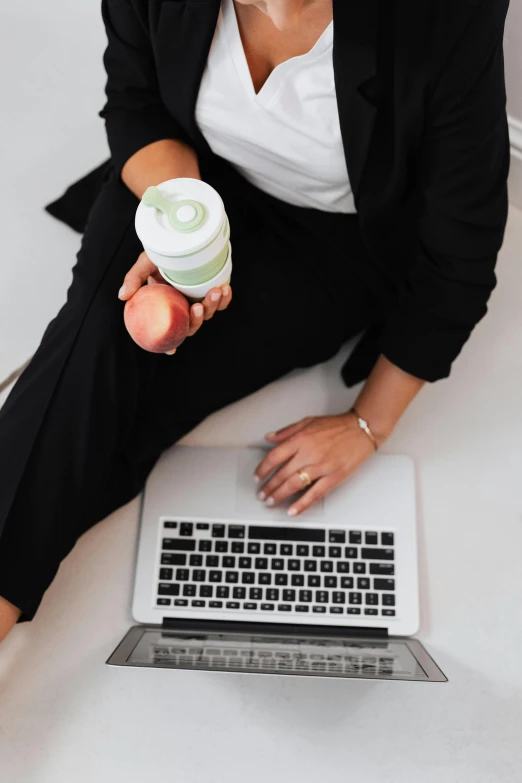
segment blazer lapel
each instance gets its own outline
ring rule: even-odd
[[[378,13],[379,0],[334,0],[334,45],[333,54],[336,90],[342,136],[349,177],[355,200],[357,205],[363,172],[367,158],[378,106],[371,102],[370,97],[376,86]]]
[[[191,140],[199,146],[207,146],[195,120],[195,108],[200,85],[216,26],[220,7],[220,0],[162,0],[154,44],[158,75],[162,97],[167,107],[187,132]]]

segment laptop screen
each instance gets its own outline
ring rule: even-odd
[[[176,631],[140,626],[131,629],[107,662],[113,665],[174,669],[349,678],[446,682],[445,677],[418,641],[407,639],[376,639],[320,637],[300,635],[283,635],[248,633]]]

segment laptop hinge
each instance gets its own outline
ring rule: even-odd
[[[388,630],[384,628],[366,628],[347,626],[324,626],[271,623],[263,622],[263,623],[208,620],[200,620],[177,618],[163,618],[162,628],[166,631],[187,631],[204,633],[209,632],[247,633],[279,635],[298,635],[340,637],[383,638],[388,638]]]

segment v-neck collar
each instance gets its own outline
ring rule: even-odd
[[[256,93],[242,41],[237,17],[233,0],[223,0],[221,10],[225,34],[230,53],[236,69],[246,92],[250,99],[260,108],[268,106],[275,97],[285,78],[294,68],[305,60],[313,60],[317,59],[333,46],[333,19],[323,32],[314,45],[307,53],[295,56],[277,65],[270,74],[260,90]]]

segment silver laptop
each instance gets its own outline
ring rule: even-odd
[[[136,622],[107,661],[111,665],[307,676],[446,682],[445,676],[419,642],[410,638],[419,627],[415,484],[414,465],[408,457],[377,455],[350,479],[294,521],[286,515],[290,502],[273,510],[257,501],[253,471],[265,453],[258,449],[196,448],[177,446],[163,455],[150,476],[143,496],[132,613]]]

